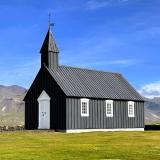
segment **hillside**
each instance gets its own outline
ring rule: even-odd
[[[24,102],[22,100],[24,96],[25,95],[27,90],[25,88],[18,86],[15,85],[11,86],[4,86],[0,85],[0,124],[1,126],[6,125],[11,125],[9,126],[16,125],[23,125],[24,123]]]
[[[149,99],[145,98],[146,101],[145,106],[145,122],[148,123],[160,123],[160,97],[155,97],[157,98]]]
[[[22,101],[27,91],[28,90],[24,88],[19,86],[14,85],[12,86],[4,86],[0,85],[0,126],[7,125],[13,126],[16,125],[23,125],[24,123],[24,102]],[[158,98],[150,99],[145,98],[146,101],[145,106],[145,123],[160,123],[160,97],[156,97]]]

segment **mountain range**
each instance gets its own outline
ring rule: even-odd
[[[23,99],[26,93],[27,93],[27,89],[20,86],[14,85],[10,86],[6,86],[0,85],[0,126],[9,125],[7,126],[24,125],[24,104]],[[145,123],[148,124],[160,123],[160,97],[157,97],[152,99],[144,98],[146,102],[145,103]]]
[[[24,124],[24,102],[22,101],[27,91],[28,90],[24,88],[19,86],[14,85],[10,86],[6,86],[0,85],[0,126],[9,125],[9,126],[22,125]]]

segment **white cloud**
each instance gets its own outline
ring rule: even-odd
[[[0,84],[7,85],[14,85],[12,84],[23,86],[28,88],[30,86],[36,75],[37,74],[40,67],[40,62],[38,58],[34,59],[28,59],[30,58],[24,59],[26,58],[17,60],[17,64],[12,64],[12,67],[6,71],[6,69],[2,68],[0,68],[1,77],[0,78]]]
[[[148,98],[160,97],[160,81],[156,81],[158,82],[154,82],[152,83],[146,84],[140,88],[139,93],[144,96]]]
[[[93,10],[106,7],[109,3],[109,2],[105,0],[106,1],[98,0],[89,0],[87,3],[87,9],[89,10]]]
[[[79,67],[89,67],[94,68],[102,66],[104,67],[107,66],[112,66],[127,67],[136,65],[140,63],[141,63],[141,61],[136,59],[125,59],[121,60],[123,59],[117,60],[95,60],[97,61],[93,60],[91,61],[86,59],[82,59],[82,62],[80,59],[82,58],[78,59],[75,58],[71,59],[66,59],[61,61],[62,64],[71,65],[75,66],[75,65]]]
[[[128,2],[130,0],[119,0],[119,2]]]
[[[124,59],[122,60],[114,60],[109,62],[108,64],[113,65],[128,65],[126,66],[130,65],[134,65],[140,62],[141,61],[139,61],[135,59]]]
[[[123,67],[135,65],[141,62],[135,59],[122,59],[124,60],[120,59],[122,60],[112,60],[108,61],[110,60],[103,61],[99,61],[88,63],[86,63],[88,67],[90,65],[101,66],[105,66],[114,65],[123,66]]]
[[[124,3],[130,1],[128,0],[89,0],[87,3],[87,7],[85,7],[89,10],[93,10],[101,8],[104,8],[108,6],[108,5],[120,3]]]

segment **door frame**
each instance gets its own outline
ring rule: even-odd
[[[47,94],[45,90],[44,89],[40,95],[37,100],[38,102],[38,129],[50,129],[50,100],[51,99],[49,95]],[[41,111],[40,113],[41,110],[40,109],[42,102],[43,102],[46,101],[48,106],[49,106],[48,121],[49,124],[46,126],[49,126],[49,127],[46,127],[42,128],[40,123],[41,121],[40,122],[41,115],[40,117]]]

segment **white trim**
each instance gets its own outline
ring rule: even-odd
[[[81,116],[84,117],[89,117],[89,99],[83,98],[81,100]],[[86,114],[82,113],[82,104],[83,102],[87,104],[87,113]]]
[[[106,117],[113,117],[113,100],[106,100]],[[111,114],[108,114],[107,111],[107,105],[110,104],[111,106]]]
[[[38,102],[44,100],[50,100],[51,99],[48,94],[47,94],[45,90],[44,89],[40,95],[37,100]]]
[[[135,102],[132,101],[128,101],[128,117],[135,117],[135,110],[134,112],[135,108]],[[129,108],[130,104],[132,106],[133,114],[130,114],[129,112]]]
[[[50,99],[51,99],[47,93],[43,90],[39,97],[38,96],[37,102],[38,100],[39,114],[38,129],[50,129]],[[44,117],[46,114],[46,118],[44,120],[42,117],[42,113]]]
[[[125,132],[132,131],[144,131],[144,128],[120,128],[116,129],[79,129],[67,130],[63,130],[63,132],[70,133],[78,133],[93,132],[109,132],[120,131],[118,132],[125,131]]]

